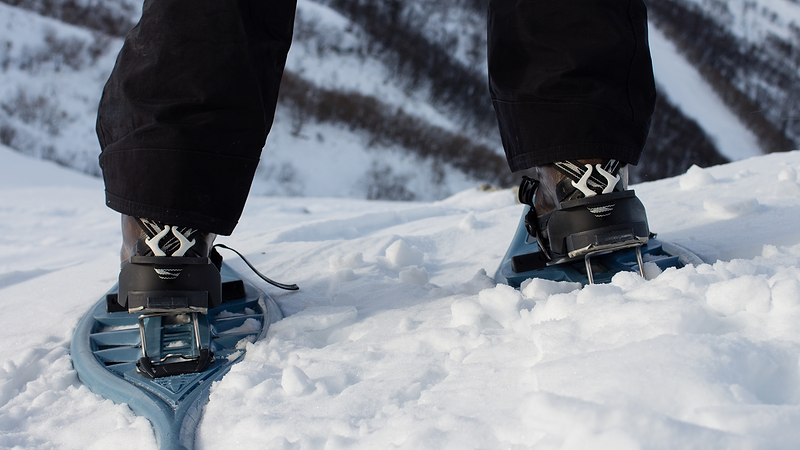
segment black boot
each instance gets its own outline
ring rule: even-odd
[[[593,254],[638,247],[647,243],[650,234],[644,207],[633,191],[627,189],[627,167],[614,160],[589,159],[557,162],[536,168],[535,178],[524,176],[519,192],[519,201],[532,207],[525,220],[528,233],[536,239],[549,264],[557,264],[574,260]]]

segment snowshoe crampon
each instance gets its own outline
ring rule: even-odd
[[[600,242],[596,245],[579,253],[578,257],[551,260],[540,249],[536,239],[530,235],[526,222],[526,217],[530,211],[530,206],[526,205],[511,244],[495,275],[495,281],[518,288],[523,281],[532,278],[541,278],[556,281],[580,282],[584,284],[609,282],[615,274],[624,271],[634,271],[644,276],[644,263],[652,262],[662,270],[671,267],[681,267],[687,264],[702,264],[702,260],[692,252],[679,246],[660,241],[652,237],[645,239],[631,239],[621,244],[615,243],[610,237],[608,243]],[[625,235],[623,231],[618,230],[607,235]]]
[[[81,381],[94,392],[117,403],[125,403],[137,414],[148,418],[153,425],[160,449],[189,449],[193,447],[195,429],[212,383],[220,378],[243,356],[246,342],[253,342],[265,336],[270,324],[282,319],[282,313],[271,297],[241,277],[223,262],[220,271],[222,285],[221,302],[204,314],[191,308],[175,308],[175,302],[184,302],[174,296],[151,296],[149,311],[131,313],[118,303],[116,286],[82,318],[74,334],[71,351],[74,366]],[[163,311],[152,308],[160,303],[171,306]]]

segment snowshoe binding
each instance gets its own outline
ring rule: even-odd
[[[517,286],[527,278],[546,278],[558,281],[576,281],[586,284],[609,281],[615,273],[625,270],[634,270],[644,276],[644,255],[664,268],[677,265],[679,256],[666,254],[660,242],[653,240],[648,225],[645,209],[633,190],[627,190],[627,167],[613,160],[592,160],[564,161],[536,168],[536,178],[523,177],[518,196],[520,202],[526,205],[517,233],[495,277],[497,281]],[[696,262],[690,255],[686,261]]]
[[[142,356],[137,363],[138,372],[148,377],[155,378],[173,375],[202,372],[215,360],[209,346],[207,311],[222,304],[222,286],[220,272],[222,257],[210,246],[215,236],[189,227],[172,226],[156,221],[123,216],[124,241],[123,257],[128,256],[121,264],[118,297],[107,302],[109,312],[126,310],[132,314],[137,314],[142,346]],[[131,236],[138,237],[131,246]]]
[[[203,371],[156,377],[140,368],[142,357],[142,333],[138,317],[141,313],[131,314],[118,303],[118,285],[114,286],[86,312],[76,328],[70,348],[73,365],[81,381],[93,392],[117,403],[126,404],[138,415],[146,418],[151,422],[159,448],[189,450],[193,448],[196,427],[200,419],[211,386],[225,375],[232,366],[243,359],[248,347],[246,343],[266,338],[269,326],[284,317],[277,303],[262,289],[241,275],[230,265],[223,261],[220,272],[222,283],[222,303],[205,314],[196,313],[201,346],[214,355],[212,364]],[[189,327],[184,321],[193,317],[189,314],[156,316],[145,321],[145,333],[149,360],[160,358],[159,353],[165,346],[170,353],[175,353],[174,344],[193,339],[194,323]],[[173,372],[185,372],[176,365],[155,364],[158,371],[169,369]],[[194,350],[194,343],[190,345],[180,344],[182,354]],[[296,285],[280,285],[293,290],[297,289]],[[197,363],[192,360],[190,369],[196,369]],[[108,311],[116,304],[118,311]],[[184,332],[181,337],[178,332],[182,326]],[[260,272],[255,274],[267,280]]]
[[[122,268],[119,282],[86,312],[76,328],[70,349],[74,367],[80,380],[94,392],[117,403],[125,403],[137,414],[147,418],[152,423],[159,448],[189,450],[193,448],[195,431],[211,386],[244,357],[248,343],[265,338],[270,325],[283,317],[278,305],[267,293],[223,262],[217,248],[232,250],[264,281],[282,289],[297,290],[298,285],[277,283],[263,275],[237,251],[221,244],[210,246],[215,236],[184,227],[174,227],[150,220],[123,216]]]

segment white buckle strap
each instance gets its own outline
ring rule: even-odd
[[[585,197],[589,198],[599,194],[605,194],[613,192],[622,177],[617,173],[620,169],[620,165],[618,161],[612,159],[607,161],[602,165],[581,164],[574,161],[565,161],[553,163],[564,174],[573,179],[572,186],[581,191]]]
[[[152,252],[154,256],[160,256],[183,257],[190,248],[195,245],[196,239],[188,239],[196,230],[186,227],[171,226],[147,219],[140,219],[143,228],[148,237],[145,238],[145,242]],[[171,230],[173,237],[168,235]]]

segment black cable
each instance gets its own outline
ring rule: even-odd
[[[214,248],[220,247],[232,251],[238,255],[256,275],[258,275],[261,279],[270,284],[281,289],[288,290],[299,290],[299,287],[295,284],[285,284],[274,281],[264,275],[257,270],[240,252],[234,249],[223,244],[214,244],[213,247]]]

